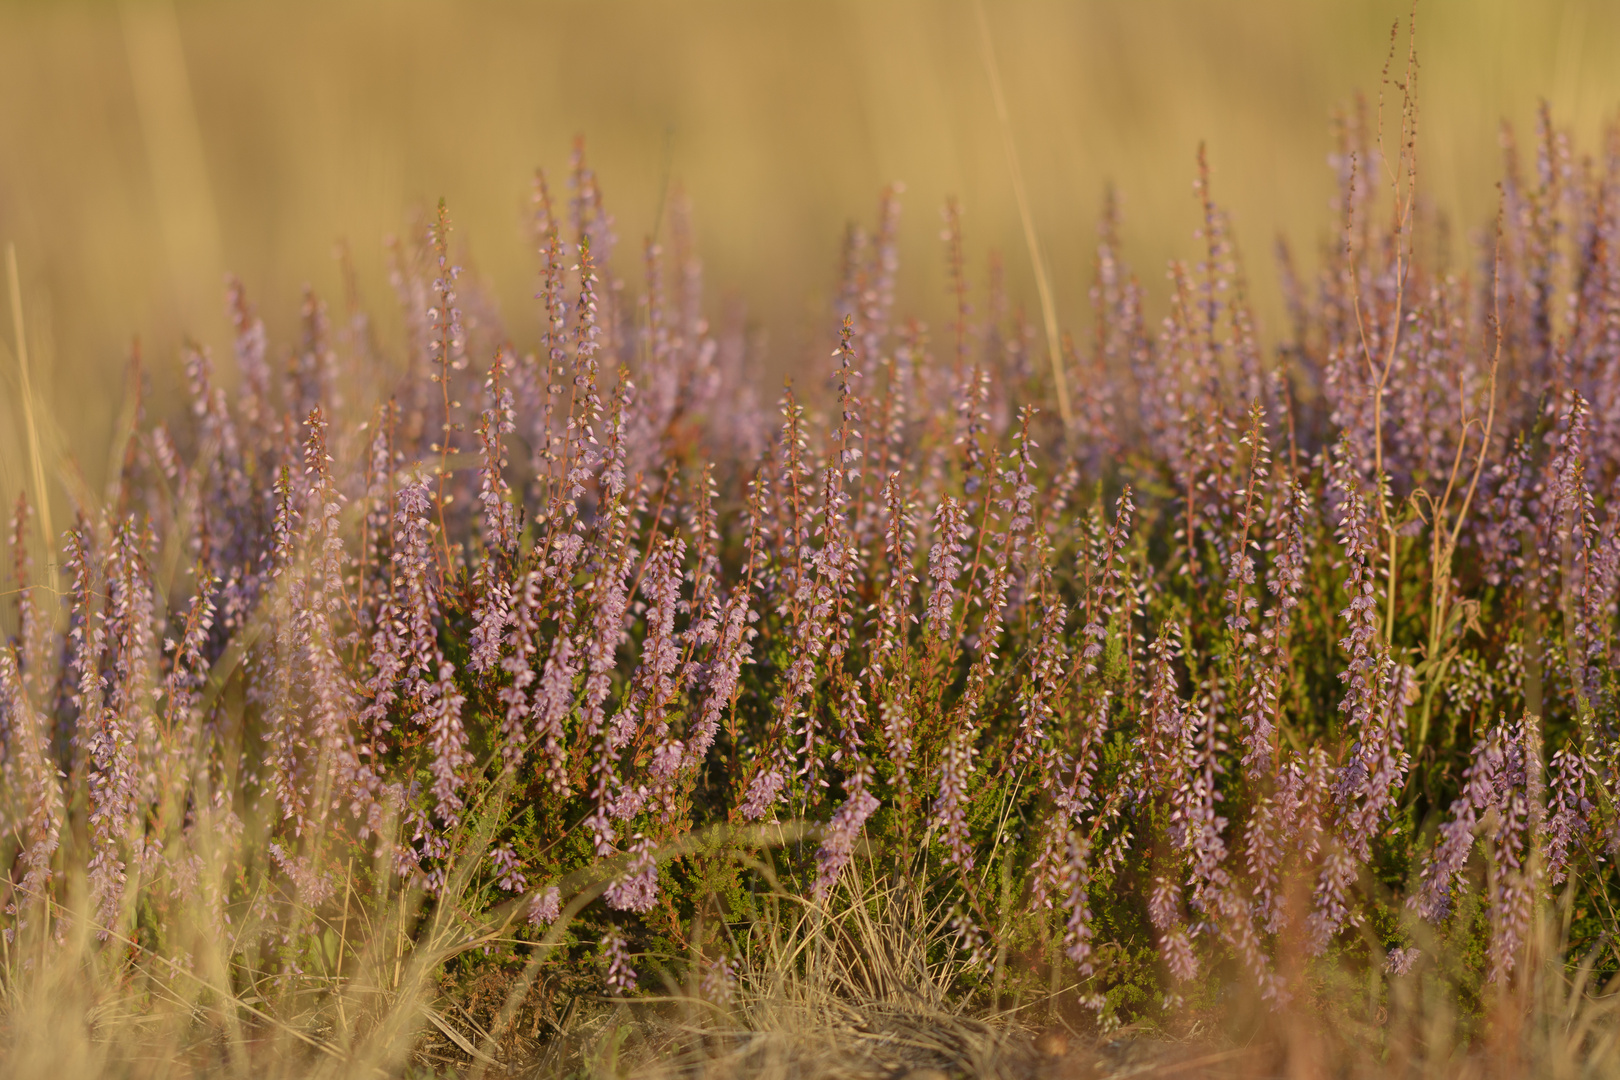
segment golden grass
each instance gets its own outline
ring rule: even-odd
[[[1536,913],[1523,975],[1488,999],[1475,1016],[1459,1008],[1443,947],[1421,938],[1425,956],[1408,976],[1355,975],[1320,961],[1306,973],[1312,995],[1278,1011],[1246,996],[1186,1007],[1162,1026],[1097,1030],[1074,985],[985,999],[958,992],[972,958],[949,945],[950,920],[917,883],[863,867],[822,905],[776,883],[767,865],[740,855],[762,879],[761,919],[731,932],[736,974],[730,1000],[720,1000],[693,975],[647,983],[643,996],[617,1001],[592,990],[575,997],[533,982],[538,963],[615,871],[610,864],[566,880],[564,915],[532,950],[533,962],[486,1003],[441,988],[435,975],[447,958],[505,938],[514,910],[473,917],[464,905],[467,873],[452,869],[442,903],[425,909],[418,893],[358,897],[351,875],[338,916],[282,894],[222,924],[207,899],[253,868],[263,840],[252,827],[234,841],[212,827],[195,831],[201,885],[170,911],[160,936],[98,938],[80,877],[71,880],[58,912],[73,912],[56,938],[25,931],[0,947],[0,1074],[56,1080],[177,1080],[221,1077],[286,1080],[457,1075],[477,1080],[511,1076],[657,1080],[740,1077],[875,1080],[993,1077],[1045,1080],[1114,1077],[1443,1078],[1461,1080],[1531,1077],[1576,1080],[1620,1075],[1620,994],[1594,977],[1602,950],[1571,964],[1566,955],[1568,904],[1542,905]],[[330,964],[272,978],[257,976],[242,943],[265,932],[330,937]],[[801,838],[802,827],[787,823],[745,830],[738,851]],[[468,835],[454,866],[472,866],[488,837]],[[708,846],[715,838],[694,834],[678,847]]]
[[[34,504],[39,511],[41,551],[54,552],[56,534],[52,523],[50,487],[47,483],[37,415],[40,408],[32,388],[25,323],[15,246],[7,245],[7,271],[19,382],[19,401],[26,437]],[[54,593],[56,584],[54,556],[49,563],[48,582]]]
[[[1002,83],[990,26],[982,0],[974,0],[974,8],[989,86],[1006,153],[1009,174],[1025,242],[1027,247],[1039,297],[1043,324],[1047,336],[1048,357],[1061,419],[1066,428],[1073,425],[1073,414],[1064,368],[1054,300],[1046,264],[1030,207]]]
[[[1620,1075],[1620,994],[1595,984],[1592,957],[1566,969],[1558,910],[1544,908],[1536,921],[1531,975],[1488,1003],[1483,1015],[1464,1016],[1431,959],[1407,977],[1349,976],[1327,965],[1311,974],[1321,993],[1312,1001],[1274,1011],[1254,1000],[1226,1000],[1216,1008],[1188,1009],[1177,1029],[1130,1027],[1098,1034],[1070,989],[998,1008],[952,1001],[953,964],[929,964],[929,948],[947,933],[944,921],[905,884],[893,883],[841,898],[831,911],[782,897],[783,906],[804,905],[759,929],[760,947],[750,957],[736,1002],[727,1010],[706,1005],[685,987],[658,1001],[580,1010],[535,1061],[535,1075],[829,1078],[1015,1077],[1036,1080],[1095,1077],[1449,1078],[1593,1078]]]

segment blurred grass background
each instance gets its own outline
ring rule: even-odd
[[[521,230],[533,167],[545,166],[561,190],[572,136],[584,132],[620,236],[617,270],[637,287],[640,246],[671,180],[691,196],[711,299],[738,297],[771,345],[761,379],[777,379],[825,331],[845,222],[871,219],[883,183],[906,182],[901,308],[937,317],[943,306],[938,211],[947,193],[963,200],[975,285],[982,288],[987,248],[1004,253],[1012,295],[1034,307],[1035,296],[971,4],[955,0],[510,2],[506,0],[144,0],[48,3],[0,2],[0,243],[15,243],[47,470],[72,456],[91,485],[101,484],[131,337],[140,336],[163,410],[173,410],[179,340],[188,331],[229,356],[219,278],[238,272],[280,343],[290,339],[304,282],[340,303],[335,241],[351,245],[362,292],[387,334],[395,323],[381,240],[441,196],[520,345],[534,337],[535,261]],[[1277,326],[1272,241],[1284,233],[1308,266],[1331,230],[1330,111],[1360,88],[1375,95],[1392,25],[1407,3],[1306,0],[986,0],[1029,196],[1066,328],[1084,330],[1097,213],[1109,181],[1121,194],[1127,252],[1161,303],[1164,260],[1194,253],[1193,152],[1208,141],[1216,198],[1231,209],[1265,323]],[[1465,229],[1490,221],[1503,119],[1526,135],[1541,97],[1590,149],[1620,101],[1620,5],[1610,0],[1424,0],[1419,9],[1423,191]],[[29,476],[9,313],[0,354],[0,494],[9,500]]]

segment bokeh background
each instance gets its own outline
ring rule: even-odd
[[[871,219],[883,183],[906,182],[901,308],[938,319],[944,305],[938,210],[948,193],[962,199],[975,281],[982,286],[986,252],[1003,251],[1012,295],[1035,299],[972,4],[953,0],[508,2],[504,0],[148,0],[0,2],[0,244],[15,244],[42,444],[52,476],[70,457],[92,485],[101,483],[131,338],[141,337],[161,411],[173,409],[178,343],[187,332],[230,355],[219,282],[226,269],[241,275],[276,339],[289,340],[305,282],[333,300],[342,295],[334,244],[351,246],[360,286],[386,337],[397,324],[385,278],[383,237],[408,227],[412,212],[445,196],[475,272],[491,286],[519,345],[534,339],[535,262],[522,226],[533,168],[544,165],[561,185],[573,136],[584,132],[621,239],[618,269],[635,284],[637,251],[675,184],[691,198],[712,304],[740,299],[765,343],[758,378],[775,381],[826,331],[845,223]],[[1230,207],[1265,322],[1277,326],[1272,241],[1286,234],[1309,264],[1331,229],[1330,113],[1360,89],[1375,96],[1394,23],[1407,0],[985,0],[1017,145],[1065,327],[1083,332],[1098,210],[1110,181],[1121,195],[1127,253],[1162,303],[1164,260],[1195,253],[1194,149],[1207,141],[1217,199]],[[1503,120],[1527,134],[1541,98],[1590,151],[1620,102],[1620,5],[1610,0],[1421,0],[1421,190],[1463,228],[1491,220]],[[0,495],[9,501],[28,477],[10,303],[0,305]]]

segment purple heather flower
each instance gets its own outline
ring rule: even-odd
[[[561,913],[561,893],[559,888],[553,885],[537,890],[532,894],[528,908],[527,919],[531,926],[549,925],[557,920]]]
[[[522,861],[510,844],[499,844],[490,849],[489,856],[492,867],[497,877],[497,886],[507,892],[522,893],[527,890],[527,880],[522,867]]]
[[[722,1007],[729,1005],[736,996],[740,961],[730,956],[723,955],[703,961],[699,992],[704,1000]]]
[[[603,896],[608,906],[617,910],[644,912],[651,910],[658,891],[657,866],[654,847],[649,839],[637,833],[630,848],[631,859],[625,870],[609,886]]]
[[[812,891],[817,900],[826,901],[842,870],[853,854],[855,842],[865,822],[880,805],[879,800],[868,789],[871,778],[864,764],[857,767],[846,782],[846,797],[827,826],[816,856],[817,872]]]
[[[1543,843],[1543,852],[1550,885],[1557,885],[1566,879],[1574,847],[1589,829],[1594,806],[1587,798],[1587,778],[1589,769],[1578,745],[1572,742],[1554,753],[1550,765],[1553,776],[1552,811],[1547,820]]]
[[[775,804],[786,783],[786,779],[780,766],[770,765],[760,769],[751,782],[739,810],[744,818],[750,820],[758,820],[766,815]]]
[[[1406,975],[1410,973],[1421,955],[1421,950],[1413,946],[1393,948],[1386,954],[1384,968],[1386,973],[1397,977]]]
[[[623,935],[616,929],[612,929],[602,940],[602,947],[606,965],[604,980],[608,993],[613,996],[626,996],[634,993],[637,987],[637,978]]]
[[[951,634],[957,580],[961,573],[963,545],[971,534],[963,509],[953,497],[946,495],[936,514],[939,537],[930,551],[928,575],[933,584],[926,606],[926,623],[929,634],[942,642]]]

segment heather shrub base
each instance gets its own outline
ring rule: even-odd
[[[135,356],[121,470],[105,494],[71,483],[73,524],[59,537],[24,499],[13,527],[16,624],[1,653],[6,1061],[19,1074],[510,1072],[892,1075],[913,1066],[1009,1075],[1087,1070],[1582,1075],[1614,1069],[1612,856],[1617,847],[1614,625],[1620,561],[1620,130],[1601,159],[1580,159],[1546,118],[1525,169],[1510,142],[1498,228],[1460,246],[1417,197],[1414,60],[1385,103],[1340,119],[1339,235],[1311,284],[1288,270],[1293,327],[1273,353],[1260,346],[1236,249],[1199,156],[1199,258],[1171,265],[1168,316],[1150,331],[1143,289],[1119,260],[1114,209],[1102,217],[1090,344],[1036,331],[999,290],[970,282],[959,207],[943,216],[952,308],[939,330],[894,313],[900,190],[885,191],[874,231],[851,228],[825,369],[761,405],[742,323],[710,324],[685,209],[642,254],[640,295],[625,282],[599,183],[577,150],[563,202],[538,177],[533,202],[542,335],[523,353],[459,265],[445,207],[392,252],[406,340],[385,346],[353,296],[341,320],[310,295],[300,341],[274,351],[240,284],[228,288],[239,389],[227,393],[204,346],[184,353],[189,410],[144,401]]]

